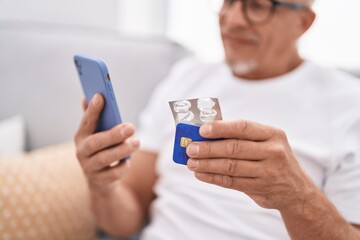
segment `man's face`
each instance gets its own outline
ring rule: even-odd
[[[221,35],[224,47],[226,60],[236,75],[242,77],[246,77],[250,74],[255,73],[256,79],[256,72],[263,72],[270,68],[276,67],[281,62],[285,63],[292,61],[297,56],[296,43],[298,39],[304,31],[301,19],[304,15],[304,11],[297,11],[279,6],[275,10],[273,15],[268,22],[260,25],[251,25],[246,19],[242,10],[243,1],[235,1],[226,11],[226,13],[220,15],[220,23]],[[306,0],[288,0],[288,2],[306,3]]]

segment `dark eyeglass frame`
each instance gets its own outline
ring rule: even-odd
[[[283,1],[273,0],[266,0],[272,3],[271,8],[268,15],[264,20],[260,21],[254,21],[249,18],[248,13],[247,7],[249,2],[253,1],[251,0],[224,0],[224,5],[227,4],[229,9],[231,7],[234,2],[240,1],[243,3],[242,10],[244,16],[250,25],[261,25],[266,23],[269,22],[273,15],[275,11],[276,7],[283,7],[297,11],[305,11],[310,9],[307,5],[299,3],[281,2]]]

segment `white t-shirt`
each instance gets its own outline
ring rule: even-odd
[[[175,126],[169,106],[167,101],[195,98],[218,97],[224,120],[246,119],[280,128],[286,132],[290,144],[300,164],[314,182],[328,197],[349,222],[360,224],[360,80],[335,70],[325,69],[307,61],[291,72],[276,78],[259,81],[244,80],[234,77],[225,63],[213,64],[202,64],[193,59],[182,60],[175,66],[166,80],[158,86],[147,108],[141,116],[139,136],[143,149],[159,153],[156,169],[159,179],[155,186],[156,199],[151,206],[151,222],[144,230],[141,239],[150,240],[163,240],[242,239],[271,240],[290,239],[279,211],[261,208],[250,198],[242,192],[227,189],[201,182],[195,178],[186,166],[175,164],[172,159]]]

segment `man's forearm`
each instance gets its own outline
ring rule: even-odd
[[[138,201],[132,192],[127,187],[120,183],[116,183],[117,185],[111,191],[105,192],[101,192],[93,190],[91,191],[92,207],[96,216],[99,226],[109,234],[113,236],[120,237],[128,236],[135,233],[139,230],[143,223],[145,218],[144,213]]]
[[[319,240],[360,240],[360,232],[345,220],[340,214],[332,203],[328,200],[324,194],[314,187],[314,189],[308,191],[308,192],[304,198],[291,206],[280,210],[283,219],[289,234],[293,240],[303,240],[305,239],[310,240],[314,239]]]

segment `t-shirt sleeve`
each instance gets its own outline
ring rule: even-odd
[[[335,126],[339,129],[338,134],[335,135],[333,140],[334,146],[334,151],[335,163],[332,169],[327,174],[324,188],[324,192],[333,203],[348,222],[356,224],[360,224],[360,107],[343,117],[344,121],[341,122],[341,125]]]
[[[188,72],[194,64],[195,59],[189,58],[181,60],[174,65],[170,71],[168,76],[156,87],[144,111],[140,115],[139,122],[139,126],[137,134],[137,138],[139,138],[141,145],[141,150],[151,151],[156,153],[160,151],[164,143],[165,139],[166,129],[173,127],[175,131],[175,125],[168,102],[177,99],[174,99],[179,90],[179,84],[183,85],[183,79],[184,73]]]

